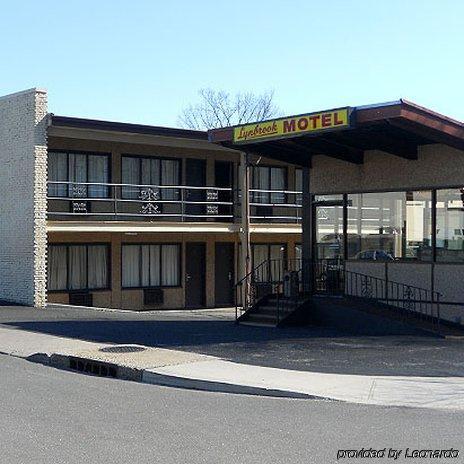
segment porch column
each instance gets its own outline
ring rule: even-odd
[[[313,215],[312,198],[310,186],[310,166],[304,166],[302,172],[302,186],[303,190],[302,213],[302,275],[303,292],[309,293],[312,291],[313,275],[313,268],[312,264],[313,260]]]
[[[241,220],[240,237],[241,245],[240,268],[243,278],[251,272],[251,257],[250,234],[250,209],[249,202],[250,172],[249,153],[240,152],[239,187],[241,195]],[[243,298],[244,306],[248,306],[250,286],[251,282],[247,281],[244,286],[244,293]]]

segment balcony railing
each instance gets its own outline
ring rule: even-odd
[[[251,222],[294,222],[298,223],[301,222],[302,191],[282,190],[250,189],[250,210],[251,208],[250,218]]]
[[[53,219],[81,219],[85,217],[104,220],[170,221],[193,222],[198,221],[231,222],[240,220],[240,192],[228,187],[164,185],[145,185],[121,183],[76,182],[62,181],[48,181],[48,218]],[[251,189],[250,218],[251,222],[300,222],[301,192],[282,190],[265,190]]]

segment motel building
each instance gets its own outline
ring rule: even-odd
[[[458,333],[464,320],[464,124],[403,100],[375,105],[340,108],[204,132],[61,116],[48,112],[46,91],[33,89],[0,97],[0,156],[2,163],[0,190],[0,300],[41,307],[48,303],[141,310],[237,306],[237,322],[270,325],[313,322],[337,325],[363,324],[376,318],[391,328],[413,327],[425,331]]]

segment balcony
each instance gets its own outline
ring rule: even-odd
[[[240,222],[240,191],[229,187],[143,185],[87,182],[48,181],[48,220],[138,221],[207,222]],[[284,190],[269,190],[251,189],[250,194],[250,221],[256,223],[301,223],[301,192]]]

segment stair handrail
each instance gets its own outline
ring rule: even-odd
[[[256,266],[243,277],[234,284],[235,304],[235,318],[237,322],[239,317],[254,305],[263,295],[258,295],[258,287],[261,283],[262,287],[270,286],[268,295],[275,294],[278,300],[277,309],[277,320],[280,320],[280,315],[286,311],[285,304],[289,302],[280,298],[280,291],[283,287],[285,273],[289,270],[293,270],[298,272],[299,283],[301,280],[301,259],[270,258],[263,261]]]

